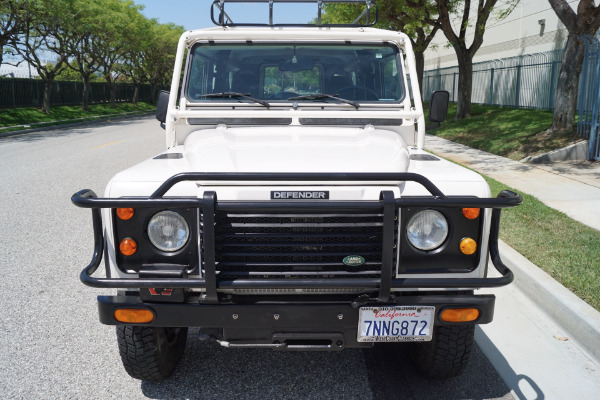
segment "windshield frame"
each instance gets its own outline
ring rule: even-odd
[[[206,99],[193,98],[190,94],[191,73],[195,55],[195,49],[201,46],[211,47],[222,46],[248,46],[271,46],[275,47],[306,46],[324,47],[331,46],[339,46],[341,50],[345,47],[389,48],[394,52],[383,59],[394,57],[396,70],[395,79],[396,89],[401,94],[398,99],[381,98],[377,100],[356,99],[352,98],[347,99],[359,104],[363,107],[401,107],[407,99],[408,90],[406,77],[407,71],[404,64],[404,50],[393,41],[353,41],[330,40],[323,42],[300,40],[276,40],[244,41],[232,40],[215,42],[210,40],[197,40],[189,48],[183,80],[182,94],[188,105],[195,108],[204,106],[211,107],[220,106],[251,107],[256,105],[249,103],[245,103],[235,99],[220,99],[216,98]],[[273,107],[289,107],[290,104],[306,106],[333,107],[345,107],[345,104],[337,102],[326,102],[307,99],[307,100],[272,99],[254,92],[253,97],[267,101]],[[272,62],[266,61],[258,65],[260,70],[257,83],[261,89],[264,85],[264,71],[266,66],[274,66]],[[385,77],[383,70],[379,78],[382,89]],[[303,96],[302,92],[289,97]],[[233,90],[229,81],[227,90]],[[206,91],[212,90],[217,91],[216,87]],[[319,64],[320,69],[322,72],[322,64]],[[338,93],[326,93],[335,95]],[[351,109],[355,108],[348,104]],[[337,97],[345,98],[341,95]]]

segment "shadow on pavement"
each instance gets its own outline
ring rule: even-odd
[[[211,341],[201,341],[197,339],[198,329],[190,329],[184,358],[173,376],[169,379],[160,383],[142,382],[141,388],[144,395],[151,398],[233,399],[368,399],[372,397],[364,367],[364,360],[359,350],[350,349],[340,352],[278,352],[268,349],[225,349]]]
[[[506,359],[480,327],[476,327],[475,335],[477,344],[493,364],[501,377],[511,390],[513,390],[519,400],[530,399],[542,400],[546,397],[543,392],[533,379],[526,375],[520,374],[516,374]]]
[[[382,344],[366,350],[348,349],[341,352],[278,352],[266,349],[224,349],[214,342],[203,342],[197,339],[197,328],[189,331],[189,339],[184,358],[173,377],[161,383],[141,382],[141,388],[144,395],[151,398],[230,399],[371,399],[379,400],[404,399],[513,399],[509,389],[477,346],[474,346],[471,361],[461,377],[444,380],[424,379],[414,369],[409,358],[406,345],[393,346]]]
[[[370,383],[375,400],[404,399],[426,400],[459,399],[513,399],[509,389],[504,383],[492,365],[478,347],[474,344],[469,363],[465,368],[461,376],[448,379],[435,379],[422,377],[412,365],[409,355],[410,344],[403,344],[398,346],[383,344],[368,351],[364,351]]]
[[[25,142],[32,142],[69,135],[82,134],[89,134],[91,129],[95,128],[115,126],[121,127],[125,126],[138,124],[141,119],[147,119],[151,116],[136,116],[134,117],[117,117],[113,119],[105,121],[90,121],[72,124],[57,125],[45,128],[41,128],[33,132],[23,133],[18,133],[8,136],[0,137],[0,141],[6,141],[22,143]]]

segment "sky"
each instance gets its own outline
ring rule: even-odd
[[[214,0],[134,0],[135,3],[145,7],[142,13],[148,18],[157,18],[162,24],[171,22],[182,26],[187,30],[205,28],[214,26],[210,16],[210,7]],[[308,22],[317,16],[317,4],[287,4],[281,3],[274,6],[274,23]],[[234,22],[241,21],[255,23],[268,23],[268,4],[257,4],[245,5],[232,3],[226,6],[226,10]]]

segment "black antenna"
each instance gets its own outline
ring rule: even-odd
[[[220,26],[260,26],[283,27],[366,27],[370,27],[376,24],[378,19],[378,7],[374,0],[214,0],[211,6],[211,19],[214,24]],[[274,5],[283,3],[302,4],[311,3],[317,5],[317,18],[315,23],[274,23]],[[226,4],[243,3],[247,5],[269,3],[269,8],[268,23],[256,23],[236,22],[225,12]],[[324,6],[330,4],[361,4],[365,7],[360,14],[350,23],[323,23],[322,18]],[[215,7],[217,10],[217,19],[215,19]],[[359,22],[364,19],[364,23]],[[371,10],[374,9],[374,14]]]

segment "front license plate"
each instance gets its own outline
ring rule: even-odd
[[[432,341],[434,314],[435,316],[435,307],[431,306],[391,306],[389,307],[361,307],[359,310],[359,322],[357,338],[357,342],[411,342]]]

